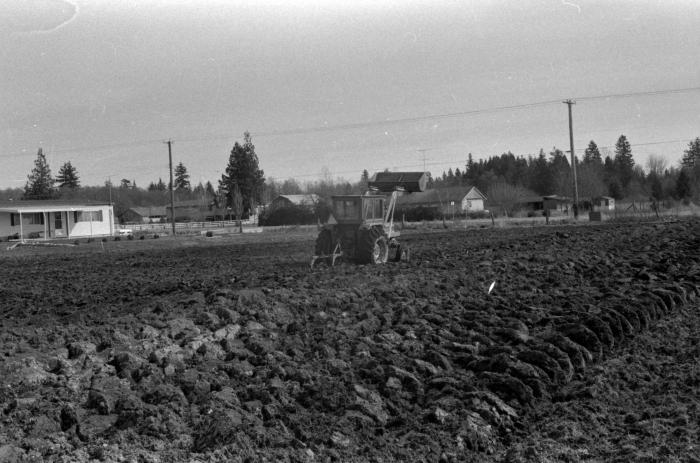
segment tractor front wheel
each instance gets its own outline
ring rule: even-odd
[[[388,259],[389,247],[387,238],[378,228],[374,227],[366,230],[361,230],[358,237],[357,258],[358,263],[365,264],[381,264],[386,263]]]
[[[410,252],[409,248],[405,244],[403,245],[397,243],[393,249],[392,262],[408,262],[410,259]]]

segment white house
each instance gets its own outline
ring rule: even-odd
[[[113,208],[111,204],[84,201],[36,200],[14,200],[10,201],[0,201],[0,237],[20,239],[37,238],[49,239],[60,238],[76,238],[113,235],[115,230]]]

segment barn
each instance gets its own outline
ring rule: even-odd
[[[146,207],[133,207],[124,212],[122,219],[125,223],[157,223],[165,221],[167,215],[165,206],[148,206]]]
[[[77,238],[113,235],[115,230],[113,209],[112,204],[87,201],[35,200],[0,201],[0,237],[6,239],[38,239]]]
[[[311,208],[319,202],[320,198],[317,194],[293,194],[291,195],[280,195],[273,199],[269,207],[274,209],[275,208],[294,206],[305,206]]]
[[[475,187],[471,186],[457,186],[448,188],[430,189],[425,191],[400,195],[398,199],[397,204],[398,207],[404,209],[415,207],[435,208],[445,215],[456,214],[462,214],[483,211],[486,196]]]

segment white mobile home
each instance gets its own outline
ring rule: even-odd
[[[109,204],[84,201],[38,200],[15,200],[11,201],[0,201],[0,237],[4,239],[8,238],[23,239],[35,239],[78,238],[113,235],[115,230],[113,207]]]

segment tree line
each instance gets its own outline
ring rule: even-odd
[[[595,142],[591,139],[581,158],[575,156],[578,195],[582,198],[608,196],[619,200],[624,198],[639,200],[652,198],[658,201],[672,199],[685,200],[698,197],[700,193],[700,174],[696,165],[700,165],[700,138],[690,141],[680,166],[670,166],[662,156],[650,155],[644,168],[635,162],[630,143],[625,135],[621,135],[615,145],[614,153],[603,155]],[[463,185],[472,185],[485,192],[504,185],[520,189],[523,194],[534,196],[557,195],[573,197],[573,182],[570,155],[555,147],[548,153],[541,149],[537,156],[517,156],[510,152],[475,162],[470,153],[463,169],[449,170],[433,180],[432,185],[436,187]]]
[[[625,135],[620,135],[612,153],[602,153],[594,141],[590,141],[581,158],[575,157],[578,193],[580,198],[608,196],[618,199],[629,198],[635,200],[653,199],[659,201],[674,199],[685,201],[700,199],[700,138],[696,138],[689,143],[678,166],[671,166],[660,156],[653,155],[648,158],[645,169],[635,162],[630,143]],[[325,199],[335,194],[359,194],[366,190],[370,174],[365,169],[357,181],[334,179],[328,170],[323,171],[320,179],[302,184],[295,179],[277,180],[264,177],[250,133],[245,132],[242,143],[235,142],[229,154],[228,161],[216,187],[210,181],[192,186],[187,168],[181,161],[175,166],[173,185],[177,201],[195,200],[214,208],[228,210],[239,219],[249,216],[259,206],[268,204],[277,196],[283,194],[316,194]],[[429,188],[474,185],[492,199],[552,195],[573,196],[573,177],[569,155],[556,147],[547,153],[542,149],[537,155],[519,156],[509,152],[476,161],[470,152],[463,168],[449,169],[440,176],[429,176]],[[137,187],[136,181],[124,178],[116,186],[109,180],[101,187],[82,186],[77,169],[70,161],[63,163],[55,178],[40,147],[24,188],[0,190],[0,199],[16,198],[27,199],[77,199],[111,201],[120,219],[129,208],[139,206],[162,206],[169,203],[169,185],[160,178],[149,183],[146,188]]]

